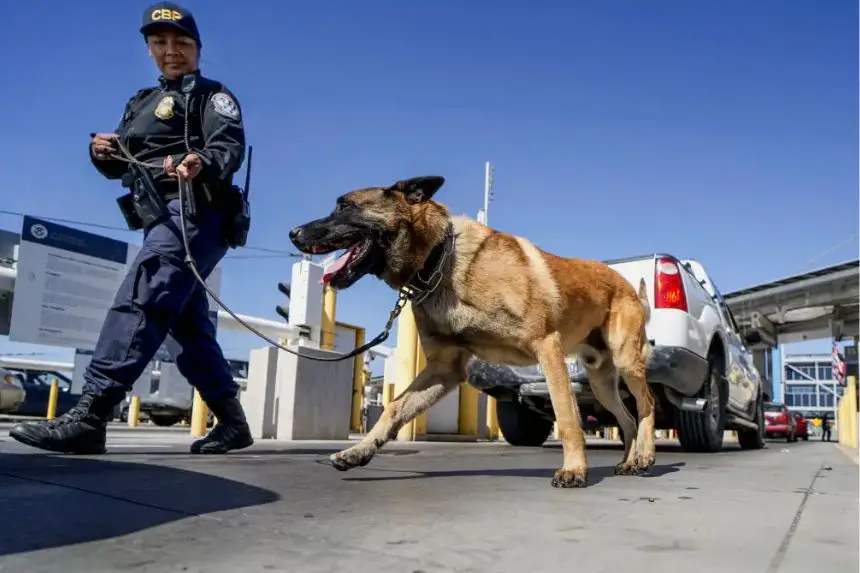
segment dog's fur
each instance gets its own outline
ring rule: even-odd
[[[580,355],[596,399],[616,417],[623,434],[625,452],[616,474],[639,474],[655,463],[654,400],[646,381],[646,369],[652,349],[644,331],[650,313],[644,281],[640,282],[638,293],[620,274],[601,262],[557,256],[542,250],[524,238],[498,231],[465,217],[451,216],[445,206],[432,199],[445,180],[434,176],[401,180],[391,186],[359,189],[339,197],[334,213],[291,230],[290,237],[297,248],[307,253],[322,253],[356,244],[360,253],[353,269],[330,278],[333,288],[346,289],[365,274],[374,274],[396,291],[406,286],[419,270],[423,276],[434,270],[424,268],[432,250],[446,240],[446,229],[453,229],[453,247],[442,260],[441,280],[426,299],[412,308],[427,361],[426,366],[405,391],[387,406],[378,422],[361,442],[331,457],[333,465],[340,470],[366,465],[386,442],[396,437],[398,430],[467,380],[467,364],[472,356],[494,363],[528,365],[539,363],[544,369],[563,447],[563,464],[551,480],[554,487],[584,487],[588,481],[584,433],[564,357],[572,353]],[[619,375],[635,398],[639,424],[621,402],[618,391]]]

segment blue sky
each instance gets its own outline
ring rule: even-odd
[[[495,163],[495,199],[489,210],[492,226],[523,235],[555,253],[601,259],[664,251],[701,260],[724,292],[858,256],[858,202],[857,4],[853,2],[787,2],[774,0],[543,2],[500,0],[404,2],[374,0],[310,2],[194,0],[184,4],[195,12],[204,41],[202,72],[224,82],[240,99],[254,153],[252,245],[289,251],[288,228],[331,210],[335,196],[354,188],[421,174],[443,174],[448,182],[438,195],[454,212],[474,215],[481,204],[484,161]],[[138,30],[145,3],[90,0],[84,4],[35,0],[6,6],[0,46],[4,57],[4,136],[0,142],[0,209],[122,227],[114,199],[121,189],[100,177],[87,161],[88,133],[113,129],[129,96],[158,77]],[[237,312],[277,319],[273,309],[282,300],[275,283],[289,279],[292,260],[245,249],[226,261],[222,297]],[[373,278],[338,296],[338,318],[379,332],[396,295]],[[241,332],[222,337],[227,355],[240,357],[266,343]],[[34,350],[0,338],[0,354]],[[0,215],[0,227],[19,231],[20,218]],[[96,230],[100,233],[138,243],[136,233]],[[69,356],[68,351],[46,348],[46,357]],[[827,350],[826,340],[810,347]]]

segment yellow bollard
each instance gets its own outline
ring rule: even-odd
[[[128,417],[127,422],[129,427],[137,427],[139,421],[140,407],[141,401],[139,396],[132,396],[130,402],[128,413]]]
[[[417,359],[416,355],[417,345],[417,331],[410,301],[404,305],[398,318],[397,343],[395,354],[396,361],[394,391],[395,396],[401,395],[412,382],[415,376]],[[415,420],[403,426],[398,432],[396,439],[404,441],[414,440],[414,432]]]
[[[848,433],[846,446],[853,449],[858,447],[857,407],[857,385],[855,376],[851,376],[847,378],[847,384],[845,389],[845,393],[847,398],[845,407],[846,411],[845,417],[847,424],[846,430]]]
[[[204,435],[206,431],[208,412],[208,408],[196,388],[193,395],[193,399],[191,419],[191,428],[190,432],[192,437],[200,437]]]
[[[383,408],[387,406],[393,401],[394,397],[394,392],[395,388],[394,384],[383,384],[382,399],[382,404]]]
[[[336,323],[335,319],[336,311],[336,291],[326,284],[323,293],[323,304],[321,320],[320,348],[324,350],[334,350],[335,340]]]
[[[475,436],[478,434],[478,415],[479,395],[477,389],[467,383],[462,383],[459,389],[459,404],[458,435]]]
[[[361,415],[364,393],[365,382],[364,359],[364,353],[354,356],[353,392],[350,425],[350,431],[355,432],[360,432],[362,419]],[[355,332],[355,348],[362,346],[365,342],[365,330],[362,328],[357,328]]]
[[[420,338],[416,330],[416,367],[415,374],[416,376],[426,367],[426,356],[423,349]],[[427,431],[427,412],[425,412],[416,417],[414,423],[413,436],[413,440],[420,436],[426,435]]]
[[[837,429],[837,442],[841,445],[845,445],[845,435],[843,431],[844,421],[844,411],[845,399],[837,397],[836,417],[835,421],[831,421],[831,430],[832,428],[832,424],[835,422]]]
[[[59,388],[58,381],[55,377],[52,381],[50,388],[47,408],[46,417],[49,421],[50,420],[56,417],[56,411],[58,399],[58,394]]]
[[[501,432],[498,424],[497,409],[497,400],[491,396],[487,396],[486,420],[487,434],[489,440],[495,440],[501,438]]]
[[[840,403],[837,413],[837,438],[840,444],[847,446],[848,440],[846,407],[847,401],[843,398]]]
[[[848,411],[848,402],[845,398],[842,403],[842,407],[839,413],[841,417],[839,419],[839,432],[842,437],[842,442],[847,448],[849,441],[849,428],[847,419],[848,417],[847,413]]]

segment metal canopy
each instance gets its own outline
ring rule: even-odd
[[[751,348],[769,348],[781,343],[827,338],[857,337],[860,320],[860,259],[857,259],[739,290],[723,295],[744,334],[746,341]]]

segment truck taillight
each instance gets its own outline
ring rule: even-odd
[[[688,307],[680,268],[674,260],[667,258],[661,258],[656,261],[655,276],[655,308],[660,309],[676,309],[684,311],[688,311]]]

